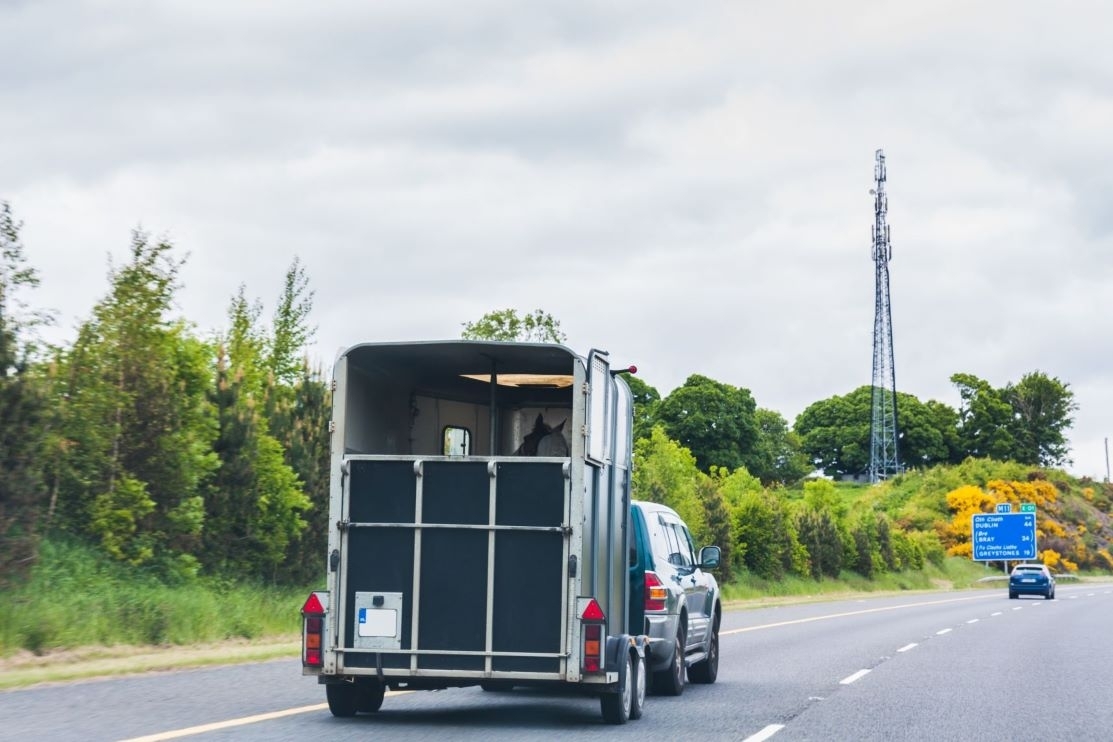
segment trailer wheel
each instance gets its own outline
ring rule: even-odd
[[[357,711],[364,713],[373,713],[379,711],[382,705],[385,694],[385,686],[376,680],[370,683],[356,686],[359,692],[358,696]]]
[[[625,677],[625,681],[622,685],[622,690],[614,693],[604,693],[600,698],[602,715],[606,723],[618,725],[624,724],[630,719],[635,691],[636,677],[629,651],[621,652],[622,665],[619,670]]]
[[[333,683],[326,685],[326,696],[330,712],[336,717],[353,717],[356,713],[360,702],[359,689],[352,683]]]
[[[635,666],[634,675],[634,687],[631,699],[630,719],[636,719],[642,718],[647,689],[647,674],[646,670],[647,658],[635,656],[631,657]]]
[[[683,626],[678,631],[673,652],[673,658],[669,667],[653,674],[653,689],[656,694],[670,696],[678,696],[682,694],[685,686],[685,636]]]

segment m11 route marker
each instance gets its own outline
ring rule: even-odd
[[[972,516],[972,531],[973,561],[983,561],[1027,560],[1036,558],[1036,515],[1033,511],[1032,512],[1010,513],[976,514]]]

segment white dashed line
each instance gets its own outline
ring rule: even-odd
[[[952,629],[950,628],[946,628],[936,632],[936,635],[943,635],[948,633],[952,631]]]
[[[1003,614],[1001,613],[1003,612],[999,611],[991,614],[991,616],[999,616]]]
[[[862,669],[845,678],[840,681],[840,684],[845,685],[849,685],[868,674],[871,671],[867,669]]]
[[[979,622],[980,619],[975,618],[967,621],[965,622],[968,624],[973,624]]]
[[[1013,611],[1017,611],[1022,610],[1022,608],[1021,606],[1017,606],[1012,608]]]
[[[770,738],[785,727],[781,724],[771,724],[755,734],[744,739],[743,742],[762,742]]]
[[[914,648],[919,645],[916,643],[910,643],[902,647],[897,650],[898,653],[902,653],[910,650]]]

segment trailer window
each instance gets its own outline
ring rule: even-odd
[[[470,432],[467,428],[452,426],[445,426],[443,433],[443,455],[450,456],[466,456],[470,454]]]

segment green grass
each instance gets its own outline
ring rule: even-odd
[[[870,580],[852,572],[844,571],[838,579],[826,578],[820,581],[808,578],[788,576],[778,581],[769,580],[751,575],[742,576],[722,586],[723,598],[727,601],[756,600],[763,598],[831,598],[859,593],[893,592],[947,588],[965,588],[982,587],[977,580],[992,573],[982,565],[963,558],[946,558],[940,568],[930,564],[923,570],[880,574]]]
[[[167,585],[152,574],[112,562],[84,545],[46,540],[28,582],[0,595],[0,656],[8,656],[21,649],[40,654],[53,650],[96,645],[184,645],[218,641],[292,635],[298,631],[299,610],[308,590],[273,587],[202,578],[185,584]]]

